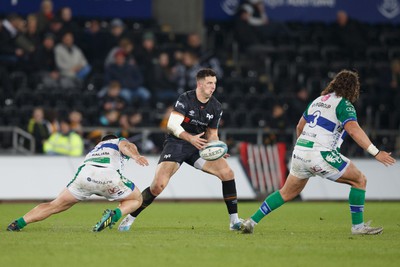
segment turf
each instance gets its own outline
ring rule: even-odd
[[[130,232],[121,233],[114,229],[106,229],[98,234],[91,231],[92,226],[99,220],[104,209],[113,207],[115,203],[101,202],[80,203],[64,213],[55,215],[42,222],[29,225],[20,232],[6,232],[5,228],[12,220],[20,216],[33,207],[35,203],[16,204],[4,203],[0,204],[0,227],[1,266],[70,266],[244,266],[386,266],[400,266],[400,204],[395,202],[371,202],[366,205],[366,219],[374,219],[373,225],[382,225],[386,228],[381,236],[351,236],[350,231],[350,218],[348,205],[344,202],[294,202],[286,204],[263,220],[257,226],[253,235],[245,235],[229,231],[225,205],[221,202],[189,203],[180,202],[176,203],[156,202],[141,215]],[[259,207],[259,202],[242,202],[239,207],[241,216],[248,217]]]

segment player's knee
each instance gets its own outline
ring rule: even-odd
[[[357,187],[362,189],[366,189],[367,181],[367,180],[366,176],[362,173],[360,173],[359,178],[357,181]]]
[[[138,206],[142,205],[143,201],[143,199],[142,194],[138,194],[140,195],[136,198],[137,203],[138,201]]]
[[[353,186],[357,188],[364,189],[367,187],[367,177],[361,172],[360,172],[356,180],[353,185]]]
[[[150,188],[151,193],[155,196],[158,196],[163,191],[166,186],[166,184],[164,183],[154,183],[156,184],[152,184]]]
[[[234,173],[231,168],[226,168],[224,169],[223,169],[219,172],[217,176],[223,181],[226,181],[234,179]]]

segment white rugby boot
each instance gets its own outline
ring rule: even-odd
[[[351,232],[354,235],[374,235],[381,234],[383,231],[383,227],[370,227],[371,220],[366,223],[364,223],[364,225],[358,228],[352,227]]]

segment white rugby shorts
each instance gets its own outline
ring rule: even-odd
[[[74,178],[67,186],[70,192],[79,200],[85,200],[93,194],[104,197],[110,201],[117,200],[121,200],[127,197],[135,188],[135,184],[126,178],[118,171],[114,169],[101,167],[86,164],[81,166],[80,166]]]
[[[292,158],[290,172],[293,175],[301,179],[305,179],[314,176],[319,176],[330,180],[335,181],[343,175],[350,163],[349,159],[341,154],[335,151],[327,151],[305,150],[300,150],[295,148],[292,154]]]

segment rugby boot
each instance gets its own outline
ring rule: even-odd
[[[93,231],[95,232],[99,232],[108,227],[111,229],[112,227],[115,223],[113,220],[113,216],[115,215],[115,211],[107,209],[104,212],[102,217],[100,221],[93,227]]]
[[[118,230],[122,232],[129,231],[134,221],[134,217],[129,214],[121,221],[121,222],[118,228]]]
[[[245,221],[242,219],[240,217],[238,221],[234,223],[230,223],[230,225],[229,229],[232,231],[240,231],[243,223]]]
[[[251,220],[250,218],[245,220],[244,221],[242,224],[241,230],[243,234],[252,234],[254,231],[254,225]]]
[[[17,223],[17,221],[13,221],[15,222],[10,223],[7,228],[7,231],[19,231],[21,230]]]
[[[374,235],[381,234],[383,231],[383,227],[371,227],[370,225],[371,221],[369,221],[362,226],[363,227],[356,228],[352,227],[351,232],[354,235]]]

